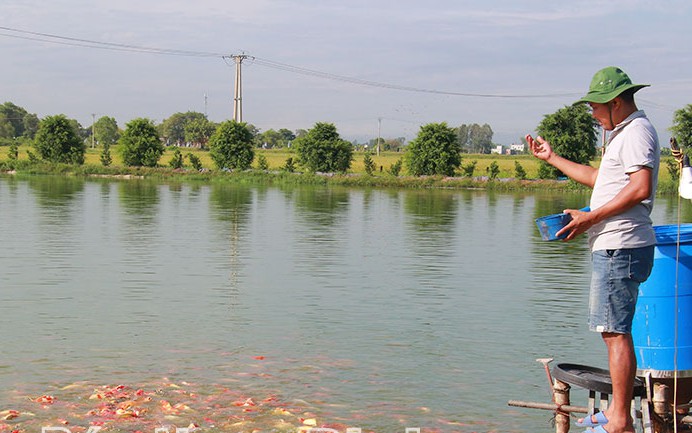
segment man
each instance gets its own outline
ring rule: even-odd
[[[589,212],[567,209],[573,220],[557,234],[567,233],[566,241],[572,240],[581,233],[588,232],[590,248],[592,253],[592,277],[589,300],[589,328],[600,333],[607,347],[609,367],[613,390],[611,403],[604,412],[587,416],[576,425],[589,427],[586,432],[607,433],[635,432],[630,411],[636,367],[631,331],[639,284],[647,279],[651,271],[656,240],[650,216],[657,183],[660,154],[657,133],[643,111],[638,110],[634,100],[634,93],[647,85],[635,85],[620,68],[607,67],[594,74],[588,93],[576,103],[588,103],[592,110],[592,115],[610,135],[599,169],[569,161],[554,153],[549,143],[540,137],[525,136],[534,156],[550,164],[575,181],[593,188]]]

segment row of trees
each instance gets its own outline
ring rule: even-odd
[[[93,126],[94,134],[92,138],[104,146],[101,160],[104,165],[110,164],[110,146],[119,142],[124,164],[131,166],[156,166],[164,152],[164,143],[176,134],[187,138],[207,122],[205,117],[192,112],[172,116],[157,127],[151,120],[140,118],[128,122],[124,131],[119,131],[115,119],[103,116]],[[451,128],[445,123],[432,123],[421,127],[417,136],[407,147],[403,159],[409,174],[416,176],[425,175],[452,175],[460,168],[463,151],[491,142],[492,130],[488,125],[463,125],[458,128]],[[38,122],[37,127],[32,130],[32,116],[18,107],[5,103],[5,110],[15,112],[11,117],[1,111],[7,121],[14,120],[13,133],[21,132],[24,138],[34,133],[34,144],[40,158],[47,161],[76,164],[83,164],[86,147],[85,142],[74,122],[63,115],[50,116]],[[311,172],[347,172],[353,159],[354,145],[341,138],[335,126],[331,123],[317,122],[312,129],[293,135],[289,131],[275,134],[277,142],[290,139],[297,157],[296,163]],[[576,162],[588,164],[596,155],[597,136],[596,123],[583,103],[563,108],[543,119],[537,129],[538,134],[549,140],[558,154]],[[251,124],[227,121],[212,127],[201,128],[210,136],[205,139],[212,159],[218,169],[248,169],[252,163],[257,142],[257,132]],[[683,146],[692,146],[692,104],[676,112],[672,129]],[[555,178],[563,174],[543,162],[539,170],[539,178]],[[365,160],[366,169],[375,165]],[[461,167],[466,173],[473,167]]]
[[[159,134],[167,145],[206,148],[211,137],[219,125],[208,120],[203,113],[188,111],[173,114],[156,126]],[[9,144],[15,139],[33,140],[37,131],[39,120],[37,116],[10,102],[7,102],[0,107],[0,144]],[[102,116],[90,126],[84,127],[74,119],[69,119],[79,138],[86,141],[88,146],[116,145],[122,131],[113,117]],[[491,153],[493,131],[489,125],[463,124],[455,129],[460,151],[467,153]],[[253,142],[256,147],[271,148],[282,148],[289,147],[295,139],[307,134],[306,130],[299,129],[294,132],[285,128],[261,132],[253,125],[247,125],[253,137]],[[403,136],[391,139],[379,138],[380,149],[387,151],[401,151],[407,142]],[[354,142],[354,146],[367,149],[377,149],[378,139],[371,139],[365,147]]]

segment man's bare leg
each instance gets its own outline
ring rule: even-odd
[[[610,373],[613,388],[612,399],[605,414],[609,422],[604,427],[608,433],[634,432],[633,421],[631,414],[631,403],[633,396],[633,389],[636,372],[636,361],[631,334],[601,333],[602,337],[607,347]]]

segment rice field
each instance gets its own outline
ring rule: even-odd
[[[462,166],[477,160],[474,176],[485,176],[488,168],[494,161],[500,169],[498,178],[516,178],[515,165],[516,161],[525,169],[528,179],[536,179],[540,162],[530,155],[508,155],[462,154]],[[288,149],[255,149],[255,158],[253,162],[253,167],[257,167],[258,159],[261,154],[265,157],[270,170],[279,170],[284,166],[288,158],[298,159],[296,153]],[[381,152],[380,155],[371,154],[376,170],[375,177],[381,172],[386,173],[392,165],[404,156],[404,152]],[[215,167],[208,151],[194,148],[180,148],[186,165],[189,166],[188,153],[192,153],[198,157],[205,168],[213,169]],[[361,151],[355,151],[349,173],[364,174],[365,170],[363,160],[366,154]],[[100,157],[102,149],[98,148],[87,148],[85,159],[85,164],[101,166]],[[659,182],[670,182],[671,176],[668,170],[666,160],[671,157],[663,157],[659,175]],[[162,166],[168,166],[176,147],[168,147],[158,163]],[[111,147],[112,166],[123,165],[118,146]],[[28,159],[27,151],[35,152],[31,147],[24,145],[19,147],[19,160]],[[8,159],[8,147],[0,147],[0,162]],[[404,166],[400,175],[406,175],[406,170]],[[457,170],[458,175],[462,176],[462,170]],[[597,166],[599,161],[594,161],[593,164]]]

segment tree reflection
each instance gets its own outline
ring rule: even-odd
[[[424,191],[412,191],[404,193],[404,209],[407,214],[411,216],[411,223],[425,232],[447,232],[451,231],[456,220],[457,212],[457,194],[452,192],[435,190],[426,190]]]
[[[307,187],[295,188],[292,197],[293,197],[296,209],[302,217],[312,224],[323,227],[327,227],[331,226],[347,211],[349,202],[349,191],[343,188]]]
[[[405,272],[410,273],[409,281],[416,281],[413,286],[408,290],[412,296],[432,302],[436,302],[448,288],[448,283],[455,271],[454,265],[448,261],[454,256],[457,235],[455,228],[458,208],[458,194],[447,191],[427,190],[425,191],[408,191],[403,193],[403,208],[408,217],[406,221],[406,232],[407,237],[402,244],[411,247],[416,259]]]
[[[39,205],[43,207],[58,209],[62,209],[67,213],[70,204],[77,196],[83,192],[85,184],[85,180],[71,177],[53,176],[47,177],[30,177],[27,182],[30,188],[35,192],[35,196]]]
[[[231,222],[237,229],[237,226],[246,223],[252,202],[253,191],[250,187],[239,185],[213,184],[211,188],[210,199],[213,216],[220,221],[227,222]]]
[[[222,223],[222,238],[226,236],[229,240],[230,296],[229,303],[232,308],[239,305],[238,297],[240,292],[240,274],[242,255],[241,251],[242,245],[242,240],[252,207],[253,191],[250,187],[239,185],[224,185],[214,184],[211,189],[210,200],[213,216]]]
[[[160,184],[155,182],[143,180],[129,180],[118,183],[119,196],[122,207],[127,214],[135,219],[134,224],[145,223],[153,223],[157,213],[157,207],[159,203],[159,190]]]

